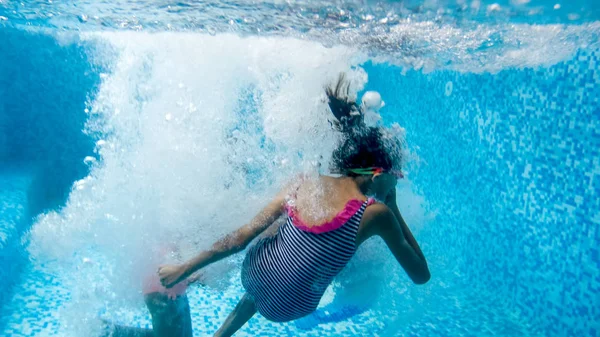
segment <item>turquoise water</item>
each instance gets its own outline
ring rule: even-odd
[[[600,72],[600,7],[594,2],[513,1],[301,2],[134,2],[0,1],[0,278],[4,280],[0,293],[0,336],[95,336],[102,318],[136,326],[151,325],[141,298],[140,283],[152,248],[168,237],[179,245],[185,258],[249,219],[284,179],[326,161],[335,141],[327,123],[321,89],[341,71],[347,71],[359,98],[365,90],[378,90],[386,103],[380,114],[385,125],[399,124],[405,130],[408,149],[407,178],[398,185],[400,208],[428,257],[433,279],[425,286],[413,286],[378,240],[366,244],[328,292],[316,314],[298,322],[275,324],[256,316],[238,335],[248,336],[599,336],[600,250]],[[189,289],[195,336],[211,336],[240,297],[239,256],[208,270],[208,286]]]

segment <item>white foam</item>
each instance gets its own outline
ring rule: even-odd
[[[87,323],[101,310],[126,306],[141,309],[140,285],[144,275],[155,271],[158,264],[186,259],[246,222],[264,206],[283,182],[306,168],[314,170],[319,162],[327,162],[337,138],[326,119],[331,116],[325,101],[324,86],[337,78],[340,71],[349,71],[353,91],[360,90],[368,78],[361,68],[349,69],[364,60],[360,53],[345,47],[326,48],[316,43],[286,38],[242,38],[232,35],[217,36],[175,33],[148,34],[127,32],[86,34],[81,39],[101,42],[94,59],[106,60],[110,72],[103,77],[99,92],[91,107],[88,131],[100,137],[96,149],[99,159],[93,166],[90,176],[75,183],[67,204],[59,213],[52,212],[41,217],[32,228],[30,251],[37,263],[44,263],[58,274],[68,273],[64,280],[72,291],[73,299],[63,314],[71,330],[83,332]],[[161,258],[155,252],[167,243],[179,247],[180,257]],[[365,249],[358,261],[371,261],[382,257],[380,248]],[[211,273],[214,278],[229,279],[227,268],[217,267]],[[346,273],[348,284],[360,283],[360,273]],[[419,203],[419,199],[412,195],[405,198],[406,204]]]
[[[488,24],[458,26],[428,21],[414,22],[408,19],[399,23],[386,31],[364,35],[351,30],[340,33],[341,43],[351,43],[370,50],[376,62],[389,63],[408,69],[414,69],[428,72],[444,69],[460,72],[484,73],[488,72],[493,73],[512,68],[547,67],[569,59],[580,49],[600,47],[598,36],[600,29],[600,21],[579,25],[571,25],[551,24],[547,25],[527,24],[494,25]],[[493,6],[493,12],[500,10]]]
[[[77,182],[64,209],[42,216],[32,229],[30,251],[38,263],[54,261],[56,272],[67,270],[75,274],[66,279],[73,293],[72,304],[64,315],[78,325],[80,317],[90,318],[107,303],[139,305],[139,288],[142,276],[168,260],[152,260],[153,252],[164,243],[173,243],[181,248],[181,258],[186,258],[247,221],[271,198],[280,184],[320,156],[327,158],[333,147],[335,138],[326,119],[329,115],[324,102],[324,85],[359,61],[352,50],[342,47],[327,49],[315,43],[283,38],[242,38],[232,35],[213,36],[194,34],[101,33],[82,36],[108,44],[95,58],[106,59],[112,71],[105,76],[91,111],[93,117],[87,130],[99,135],[102,140],[97,142],[97,151],[101,158],[88,178]],[[364,74],[359,71],[352,76],[360,87],[364,82]]]

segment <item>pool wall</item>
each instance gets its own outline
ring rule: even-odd
[[[88,168],[84,161],[85,156],[94,155],[94,140],[83,133],[84,124],[88,117],[84,110],[99,83],[99,69],[88,59],[85,46],[71,43],[62,45],[52,36],[3,27],[0,31],[0,149],[0,231],[0,279],[5,280],[0,295],[0,310],[11,296],[14,284],[19,281],[19,273],[28,260],[21,235],[31,226],[33,218],[43,212],[64,206],[74,181],[88,175]],[[2,323],[0,315],[0,332]]]
[[[412,178],[438,217],[421,238],[433,253],[444,256],[437,261],[451,261],[461,267],[460,281],[473,284],[473,291],[488,294],[509,305],[509,311],[521,316],[545,336],[598,336],[600,332],[600,309],[597,304],[600,297],[600,111],[600,51],[581,50],[570,60],[546,69],[505,70],[497,74],[460,74],[453,72],[437,72],[425,74],[409,70],[404,77],[399,68],[368,64],[369,87],[380,91],[386,103],[385,114],[394,115],[407,130],[409,144],[416,149],[422,163]],[[436,266],[432,266],[434,278]]]

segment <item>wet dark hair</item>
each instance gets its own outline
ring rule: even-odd
[[[330,86],[325,89],[328,99],[328,103],[331,111],[336,119],[333,121],[333,125],[341,132],[345,133],[357,130],[364,127],[364,117],[357,104],[349,98],[349,89],[350,83],[347,81],[343,72],[339,77],[335,86]]]
[[[329,106],[335,118],[332,123],[336,129],[343,134],[339,145],[333,152],[330,168],[332,172],[352,176],[356,175],[347,170],[358,168],[380,167],[386,170],[401,169],[402,157],[402,151],[400,142],[382,127],[367,127],[364,122],[364,116],[357,104],[349,98],[349,83],[342,73],[335,85],[326,88]]]

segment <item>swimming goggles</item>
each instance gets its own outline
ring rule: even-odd
[[[390,174],[394,176],[398,179],[403,179],[404,177],[403,173],[401,171],[397,170],[391,170],[387,171],[380,167],[370,167],[368,168],[363,168],[349,169],[348,171],[355,174],[364,175],[376,175],[384,173]]]

